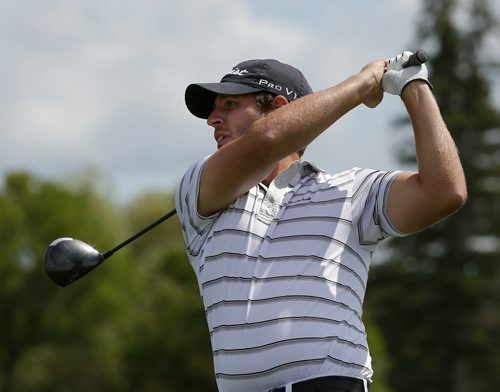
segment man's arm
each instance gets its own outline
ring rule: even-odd
[[[381,81],[385,64],[383,60],[369,64],[360,72],[334,87],[308,95],[288,104],[284,105],[255,121],[243,135],[219,149],[206,161],[201,177],[198,201],[198,212],[202,215],[207,216],[223,209],[255,185],[267,177],[277,166],[280,161],[306,146],[342,116],[363,102],[371,107],[375,107],[382,99]]]
[[[467,196],[466,182],[455,144],[442,118],[440,111],[428,84],[423,81],[413,81],[404,88],[401,97],[407,109],[414,130],[418,168],[418,173],[405,172],[399,175],[395,180],[390,189],[388,201],[388,211],[390,220],[397,229],[405,233],[411,233],[422,229],[442,219],[456,211],[465,203]]]

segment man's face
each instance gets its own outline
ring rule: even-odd
[[[217,148],[220,148],[245,133],[255,121],[264,115],[262,111],[257,105],[254,95],[249,94],[243,95],[218,95],[214,103],[214,109],[207,120],[207,124],[214,128],[214,136],[217,143]]]

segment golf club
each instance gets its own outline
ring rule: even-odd
[[[91,246],[80,240],[66,237],[59,238],[53,241],[46,250],[45,257],[45,269],[51,280],[59,286],[64,287],[77,280],[98,266],[117,251],[169,218],[176,214],[176,210],[173,209],[134,235],[119,244],[113,248],[103,253],[99,252]]]

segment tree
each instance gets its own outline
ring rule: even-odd
[[[113,235],[121,233],[112,209],[103,199],[96,196],[92,188],[84,186],[79,189],[72,189],[56,183],[35,179],[26,172],[7,174],[0,192],[0,274],[2,281],[0,285],[0,390],[5,392],[16,391],[92,390],[113,388],[119,379],[113,367],[113,362],[108,360],[103,349],[110,346],[106,341],[104,333],[124,303],[114,295],[108,295],[115,290],[112,276],[106,276],[106,267],[101,271],[102,281],[85,280],[70,290],[58,288],[50,282],[43,269],[43,254],[48,244],[55,238],[67,235],[94,241],[98,238],[106,242],[112,242]]]
[[[196,279],[186,254],[181,228],[177,218],[172,217],[131,245],[129,254],[135,262],[135,272],[141,276],[139,286],[135,289],[134,308],[140,310],[135,314],[131,332],[123,351],[124,372],[127,376],[127,391],[184,391],[188,392],[207,391],[216,391],[211,349],[205,314]],[[138,198],[127,207],[128,219],[133,227],[140,228],[155,220],[173,207],[173,198],[168,198],[162,194],[149,194]]]
[[[390,385],[396,391],[478,391],[495,390],[500,383],[500,334],[500,313],[498,309],[500,302],[500,204],[498,200],[500,189],[500,112],[493,106],[487,64],[492,64],[491,56],[499,53],[483,52],[485,39],[495,28],[495,17],[485,0],[477,0],[462,4],[455,0],[426,0],[422,21],[419,27],[423,41],[432,48],[429,65],[435,94],[446,122],[457,144],[468,182],[469,199],[465,207],[455,215],[418,234],[388,242],[388,261],[373,268],[367,302],[372,317],[380,328],[386,340],[387,350],[391,359],[387,376]],[[406,149],[402,155],[403,160],[415,159],[413,151]],[[462,19],[455,18],[459,11]]]

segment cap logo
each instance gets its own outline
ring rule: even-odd
[[[240,69],[236,67],[234,68],[233,68],[229,74],[232,75],[244,76],[244,75],[248,73],[248,70],[244,69],[245,70],[240,70]]]
[[[293,100],[297,99],[297,95],[295,91],[291,90],[288,89],[288,87],[284,87],[284,88],[280,85],[269,81],[265,79],[260,79],[259,81],[259,85],[263,85],[270,89],[276,90],[277,91],[281,93],[284,89],[284,91],[289,98],[290,96],[292,101]]]

